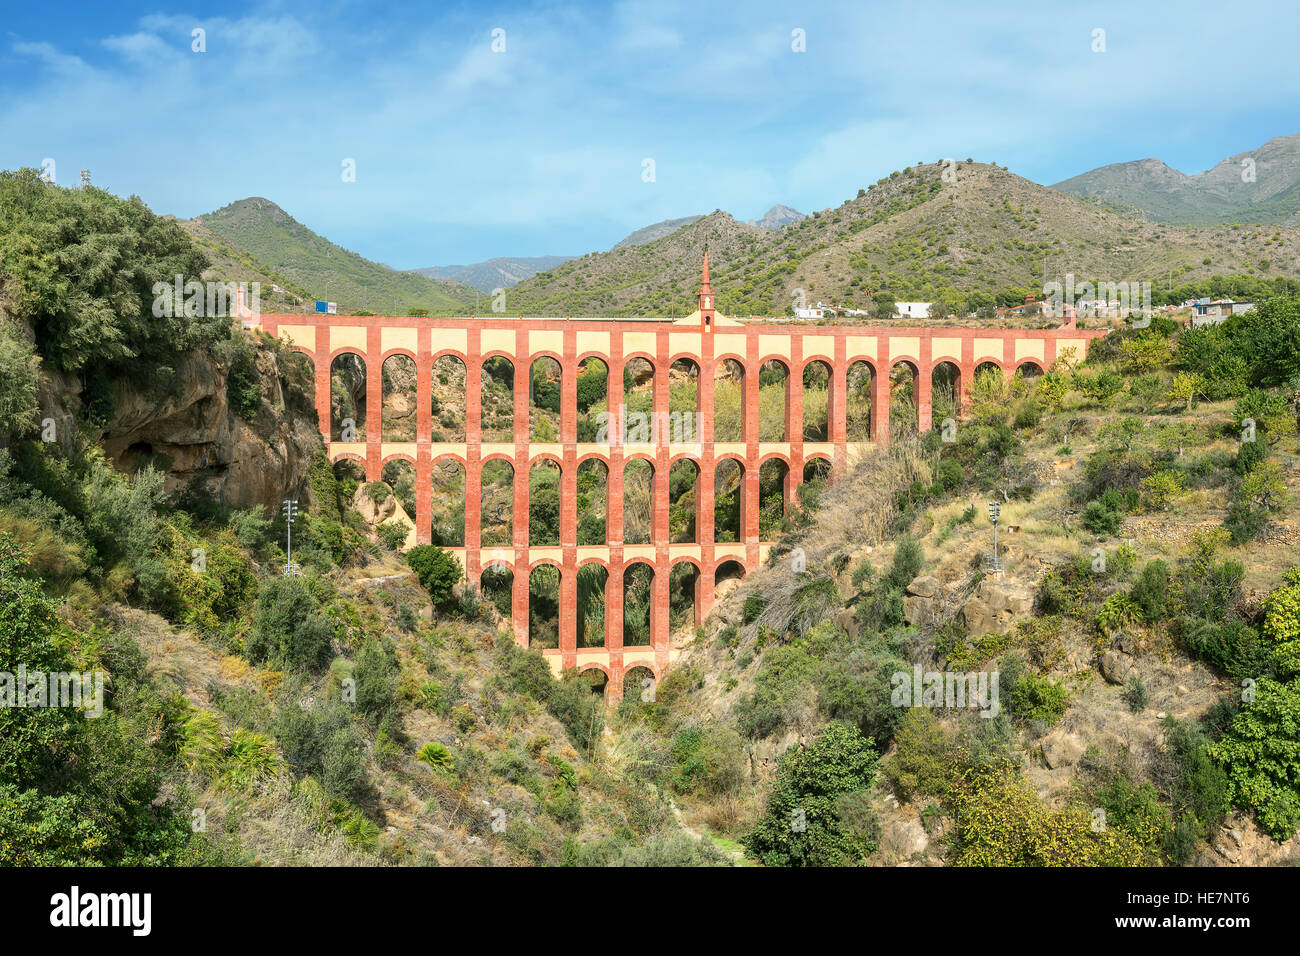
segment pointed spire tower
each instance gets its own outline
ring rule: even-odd
[[[708,248],[706,243],[704,250],[701,287],[697,297],[698,309],[700,313],[702,330],[712,334],[715,316],[714,299],[710,282]]]

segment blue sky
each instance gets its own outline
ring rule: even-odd
[[[720,209],[754,219],[778,201],[806,212],[836,205],[893,169],[946,157],[994,161],[1038,182],[1053,182],[1106,163],[1156,156],[1189,173],[1299,129],[1300,77],[1293,50],[1300,20],[1295,2],[1205,3],[765,3],[425,3],[284,2],[228,4],[220,14],[157,2],[149,6],[110,2],[10,4],[0,25],[0,167],[37,166],[50,157],[64,185],[90,167],[96,186],[142,197],[155,211],[189,217],[250,195],[266,196],[330,240],[399,268],[476,261],[496,255],[576,254],[608,247],[632,230],[657,220]],[[194,29],[206,30],[206,53],[192,52]],[[342,162],[355,160],[356,182],[343,182]],[[1097,29],[1104,30],[1105,52],[1093,52]],[[504,30],[504,52],[491,48],[497,30]],[[795,53],[795,30],[803,31],[806,49]],[[654,161],[654,181],[642,176],[647,158]]]

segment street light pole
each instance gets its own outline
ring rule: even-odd
[[[292,561],[291,529],[298,511],[298,500],[286,498],[282,503],[282,512],[286,521],[287,545],[284,574],[291,577],[294,573],[295,567]]]
[[[988,506],[989,510],[989,515],[992,522],[994,535],[993,542],[994,546],[993,551],[993,567],[996,572],[1001,570],[998,548],[998,539],[997,534],[1000,512],[1000,504],[996,501],[990,501]]]

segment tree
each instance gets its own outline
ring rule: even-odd
[[[1200,375],[1188,372],[1176,372],[1165,396],[1169,399],[1181,403],[1186,411],[1191,409],[1197,396],[1201,394],[1204,388],[1204,381]]]
[[[334,626],[331,619],[320,612],[320,604],[307,581],[300,577],[275,578],[265,586],[259,596],[254,616],[254,626],[247,643],[248,655],[256,661],[268,661],[282,667],[312,671],[318,671],[327,666],[333,655]]]
[[[1256,684],[1254,700],[1246,702],[1234,718],[1223,738],[1209,747],[1210,755],[1227,771],[1230,799],[1235,805],[1255,812],[1261,827],[1277,840],[1289,839],[1300,825],[1300,795],[1294,783],[1300,779],[1300,746],[1297,742],[1296,728],[1300,725],[1300,679],[1284,684],[1262,677]]]
[[[1281,385],[1300,375],[1300,296],[1273,296],[1260,302],[1254,311],[1225,323],[1225,331],[1230,335],[1241,333],[1243,351],[1250,361],[1252,379],[1257,384],[1268,386]]]
[[[172,287],[177,276],[198,281],[209,262],[177,222],[154,215],[139,198],[124,200],[97,189],[66,189],[41,180],[39,170],[25,169],[0,173],[0,252],[8,312],[30,319],[35,333],[36,349],[50,367],[71,371],[140,360],[153,367],[170,366],[177,353],[210,344],[226,336],[230,320],[224,316],[186,314],[186,308],[172,307],[155,316],[155,283]]]
[[[11,323],[0,319],[0,368],[5,370],[0,379],[0,438],[13,434],[22,435],[34,427],[38,408],[37,399],[39,372],[39,362],[30,343],[16,333]]]
[[[872,313],[873,317],[879,320],[887,320],[893,318],[896,312],[896,303],[894,297],[886,293],[878,293],[873,296]]]
[[[445,611],[452,607],[455,601],[455,586],[461,581],[462,569],[455,557],[440,547],[432,545],[419,545],[407,551],[406,562],[415,572],[419,581],[428,591],[435,609]]]
[[[1169,363],[1171,356],[1170,347],[1167,340],[1157,335],[1148,333],[1140,336],[1122,341],[1119,346],[1119,355],[1121,363],[1131,372],[1139,374],[1153,372]]]
[[[1103,369],[1092,375],[1074,374],[1073,385],[1092,402],[1102,406],[1123,388],[1123,379],[1116,373],[1109,369]]]
[[[835,722],[826,726],[811,748],[791,747],[779,760],[777,781],[764,816],[741,843],[768,866],[801,865],[812,866],[861,864],[876,847],[875,838],[867,827],[853,825],[852,796],[869,791],[874,784],[879,765],[873,742],[852,728]]]
[[[1260,508],[1273,511],[1280,507],[1285,496],[1286,484],[1279,464],[1274,461],[1264,461],[1259,464],[1243,478],[1239,492],[1240,499]]]

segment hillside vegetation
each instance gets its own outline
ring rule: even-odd
[[[285,279],[285,283],[306,290],[311,297],[338,302],[342,310],[352,312],[365,309],[373,313],[406,315],[410,309],[423,309],[429,314],[467,314],[475,299],[475,291],[462,283],[432,279],[412,272],[398,272],[334,244],[298,222],[268,199],[248,198],[196,218],[195,223],[250,254]]]
[[[1035,381],[984,373],[976,380],[973,410],[948,444],[935,432],[894,443],[802,508],[765,568],[725,600],[660,689],[654,706],[624,705],[620,733],[640,740],[684,802],[685,820],[769,864],[1143,865],[1295,862],[1300,851],[1296,729],[1300,705],[1300,535],[1289,516],[1297,488],[1297,414],[1300,410],[1300,300],[1284,297],[1218,328],[1180,332],[1169,322],[1097,341],[1086,363],[1068,355]],[[936,698],[898,700],[898,674],[909,688],[916,665],[924,672],[1000,675],[997,713]],[[984,558],[992,549],[987,500],[1001,503],[1003,574],[988,574]]]
[[[704,245],[709,245],[718,309],[730,315],[788,315],[801,289],[804,300],[867,308],[875,297],[943,302],[957,315],[986,306],[1018,304],[1043,288],[1045,263],[1049,281],[1063,281],[1072,272],[1078,281],[1151,282],[1153,298],[1173,287],[1232,275],[1267,278],[1300,276],[1293,251],[1300,236],[1296,229],[1229,226],[1186,228],[1158,225],[1112,212],[1093,203],[1037,185],[996,166],[967,161],[950,166],[930,163],[894,172],[835,209],[823,210],[774,232],[741,223],[719,210],[652,243],[583,256],[513,287],[507,297],[508,314],[577,315],[685,315],[693,309]]]

